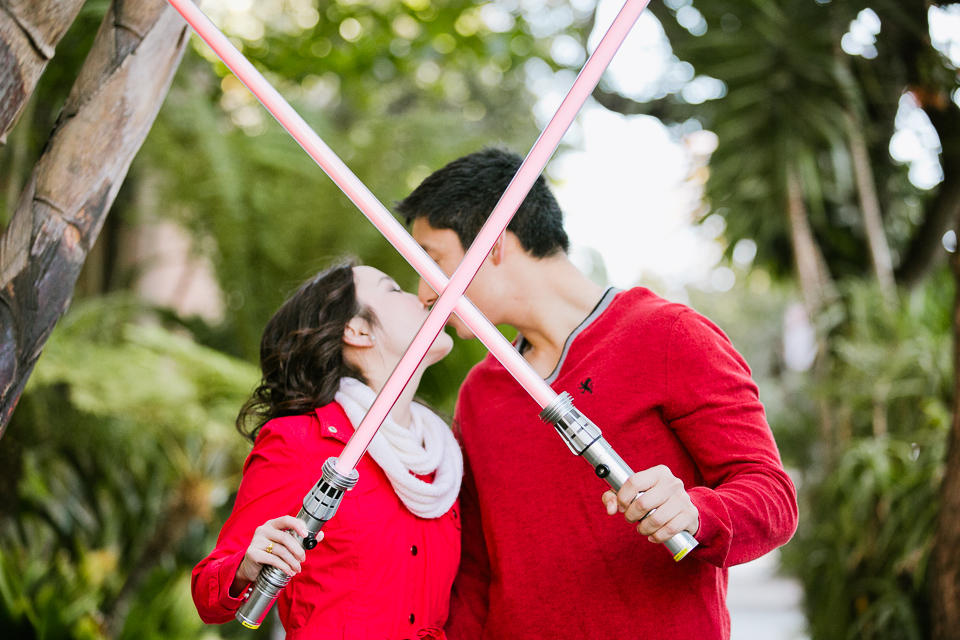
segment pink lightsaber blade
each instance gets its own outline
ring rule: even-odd
[[[594,88],[616,51],[649,0],[628,0],[596,50],[587,62],[557,113],[545,129],[455,274],[458,293],[447,293],[449,283],[445,275],[376,198],[216,26],[189,0],[168,0],[227,66],[419,273],[441,295],[424,325],[339,458],[338,469],[345,474],[354,467],[453,310],[525,389],[541,407],[546,407],[557,398],[556,394],[463,294],[487,254],[553,153],[581,107]],[[469,274],[464,268],[471,265]]]

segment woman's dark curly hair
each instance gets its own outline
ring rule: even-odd
[[[254,443],[263,424],[274,418],[305,414],[334,401],[341,377],[351,377],[368,384],[361,371],[344,358],[343,339],[345,327],[352,318],[359,317],[374,325],[378,322],[373,312],[359,304],[352,268],[359,263],[351,259],[332,266],[301,286],[275,313],[265,327],[260,349],[262,379],[252,396],[243,406],[236,421],[237,430]]]

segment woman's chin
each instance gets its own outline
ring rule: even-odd
[[[445,332],[441,332],[429,351],[427,357],[431,365],[441,360],[451,352],[453,347],[453,339]]]

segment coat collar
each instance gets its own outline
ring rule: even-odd
[[[321,436],[335,439],[346,444],[354,432],[354,428],[349,420],[340,404],[335,401],[323,407],[317,408],[315,414],[320,424]]]

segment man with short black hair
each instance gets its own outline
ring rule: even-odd
[[[498,148],[488,148],[454,161],[428,177],[405,199],[397,204],[397,212],[410,223],[417,218],[424,218],[433,228],[454,230],[463,247],[469,247],[496,205],[521,164],[521,159],[514,154]],[[519,240],[523,249],[532,256],[538,258],[554,256],[569,249],[568,237],[562,225],[562,211],[541,175],[536,181],[507,227]]]
[[[592,419],[635,473],[617,494],[607,490],[596,504],[601,483],[569,451],[553,429],[540,422],[538,406],[491,355],[471,370],[459,393],[455,419],[466,462],[462,494],[463,550],[446,629],[451,640],[566,638],[634,639],[640,637],[729,639],[730,623],[725,603],[727,567],[759,557],[790,539],[797,525],[796,491],[783,468],[747,365],[718,328],[688,307],[665,301],[643,287],[623,291],[597,286],[569,262],[561,210],[541,176],[467,289],[467,295],[492,322],[517,328],[517,349],[555,391],[571,393],[579,410]],[[499,149],[488,149],[460,158],[431,175],[397,207],[418,242],[449,276],[453,273],[522,162],[518,156]],[[678,564],[658,545],[681,531],[691,532],[701,544]],[[430,305],[438,296],[421,280],[420,299]],[[453,315],[450,323],[461,337],[473,337],[469,329]],[[619,512],[637,529],[608,519]]]

